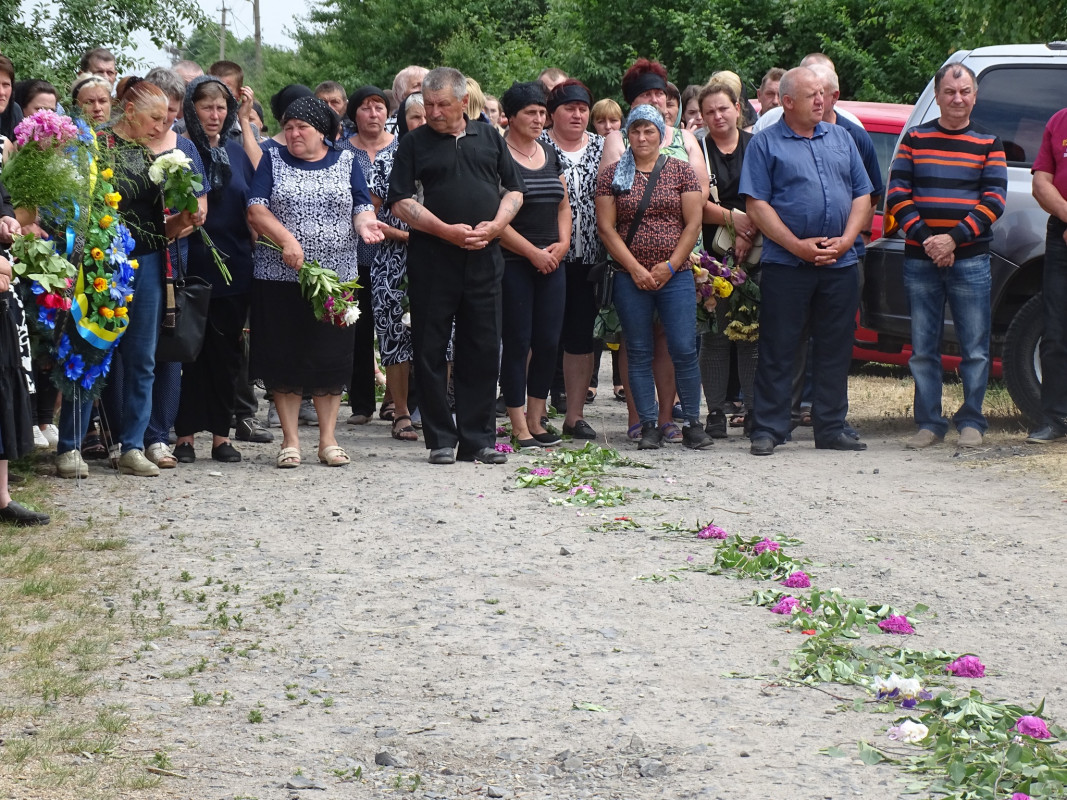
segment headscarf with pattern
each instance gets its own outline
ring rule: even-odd
[[[612,184],[612,188],[618,192],[629,191],[632,187],[636,173],[636,165],[634,156],[631,148],[627,148],[624,152],[618,163]],[[651,122],[658,129],[661,140],[665,133],[665,124],[661,113],[654,106],[643,104],[632,109],[626,121],[626,131],[636,122],[641,121]]]

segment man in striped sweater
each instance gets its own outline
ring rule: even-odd
[[[943,66],[935,76],[935,100],[941,112],[940,118],[910,129],[904,136],[892,166],[886,204],[906,235],[904,280],[910,303],[913,356],[908,362],[915,381],[914,412],[919,431],[905,443],[909,449],[922,449],[942,442],[950,424],[942,412],[942,376],[940,346],[946,300],[950,308],[962,356],[960,370],[965,400],[951,420],[959,433],[959,447],[980,447],[987,424],[982,408],[990,364],[991,288],[989,249],[992,225],[1004,212],[1007,177],[1005,156],[1000,139],[973,126],[970,119],[978,88],[973,71],[956,63]]]

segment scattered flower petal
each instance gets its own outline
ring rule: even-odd
[[[723,529],[713,524],[708,524],[697,533],[697,538],[702,539],[709,539],[724,540],[728,538],[728,533]]]
[[[786,580],[781,582],[781,585],[790,588],[810,588],[811,584],[810,578],[804,571],[796,571],[789,576]]]
[[[780,544],[765,537],[755,545],[754,549],[755,555],[760,555],[765,552],[776,552],[780,550]]]
[[[891,615],[879,622],[878,626],[883,632],[904,635],[915,633],[914,629],[904,615]]]
[[[1032,716],[1024,716],[1019,719],[1011,730],[1014,730],[1021,734],[1029,736],[1036,739],[1047,739],[1052,738],[1047,726],[1045,722],[1040,717]]]
[[[503,453],[513,453],[514,451],[513,447],[509,444],[501,442],[495,443],[495,451]]]
[[[905,720],[900,725],[892,727],[888,730],[888,735],[890,739],[909,743],[920,743],[928,736],[929,730],[927,726],[910,720]]]
[[[969,655],[964,655],[945,667],[945,669],[957,677],[963,677],[976,678],[985,677],[985,666],[977,656]]]

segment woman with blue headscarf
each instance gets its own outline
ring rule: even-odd
[[[651,105],[639,105],[630,112],[625,134],[630,145],[619,161],[607,168],[598,178],[596,202],[598,232],[617,269],[612,294],[627,343],[630,388],[641,424],[640,450],[660,448],[664,433],[657,423],[656,394],[652,371],[653,352],[653,318],[656,311],[664,329],[684,414],[683,443],[692,449],[704,449],[713,443],[700,424],[700,380],[696,348],[696,292],[688,258],[700,232],[704,197],[696,174],[688,163],[659,153],[665,127],[661,113]]]

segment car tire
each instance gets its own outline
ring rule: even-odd
[[[1044,328],[1042,296],[1039,292],[1022,306],[1011,321],[1006,334],[1002,358],[1004,380],[1011,398],[1023,414],[1033,423],[1038,423],[1043,417],[1040,393],[1041,381],[1039,348]]]

